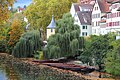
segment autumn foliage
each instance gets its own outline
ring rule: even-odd
[[[8,19],[9,16],[8,15],[9,12],[8,7],[11,6],[12,6],[12,5],[15,0],[0,0],[0,24],[1,24]]]
[[[11,26],[11,29],[9,33],[10,37],[9,42],[8,42],[10,46],[14,46],[18,41],[21,36],[22,32],[23,34],[24,29],[22,27],[21,21],[17,20],[14,20]]]

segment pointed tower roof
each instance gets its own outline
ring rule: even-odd
[[[52,15],[52,19],[50,23],[47,27],[47,28],[54,29],[56,27],[56,23],[54,19],[54,15]]]

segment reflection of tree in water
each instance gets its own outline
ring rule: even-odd
[[[25,64],[25,65],[21,63],[16,64],[18,63],[14,64],[14,61],[13,64],[15,65],[13,65],[9,62],[5,63],[7,62],[3,63],[2,61],[2,64],[0,60],[0,68],[1,66],[3,71],[4,71],[6,75],[5,75],[7,79],[8,77],[8,80],[62,80],[64,79],[60,79],[58,75],[56,74],[52,75],[54,74],[51,75],[51,71],[50,71],[46,69],[42,69],[35,67],[37,66],[32,66],[29,64]]]
[[[14,68],[13,68],[11,64],[10,66],[7,67],[9,68],[5,68],[8,69],[9,73],[8,75],[10,80],[20,80],[19,77],[15,72]],[[6,71],[7,74],[7,70]]]
[[[20,80],[19,76],[16,74],[14,69],[11,64],[6,64],[5,68],[6,76],[8,76],[9,80]]]
[[[15,73],[14,69],[11,64],[1,63],[0,64],[1,69],[5,72],[6,75],[5,75],[8,79],[9,80],[20,80],[18,75]]]
[[[15,64],[14,67],[14,68],[17,73],[18,74],[19,74],[21,80],[60,80],[55,78],[57,77],[55,77],[51,75],[48,74],[51,72],[48,71],[46,72],[47,69],[43,70],[45,69],[40,70],[42,69],[35,67],[37,66],[32,66],[29,64],[23,65],[25,64],[17,64],[19,65]]]
[[[17,65],[15,64],[12,66],[13,65],[8,62],[9,63],[4,62],[6,63],[0,63],[0,68],[4,71],[6,75],[5,75],[7,79],[8,77],[8,80],[55,80],[57,79],[52,76],[48,76],[47,74],[40,74],[42,73],[38,71],[40,71],[39,68],[34,68],[28,67],[31,65],[27,64],[25,65],[21,64]]]

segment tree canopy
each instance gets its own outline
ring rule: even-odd
[[[29,31],[25,33],[21,36],[19,40],[15,46],[12,52],[12,54],[16,57],[20,57],[18,58],[23,57],[21,58],[25,57],[29,57],[33,56],[33,55],[36,51],[41,49],[41,45],[42,41],[41,43],[42,40],[41,39],[40,32],[36,30],[32,30],[34,31]]]
[[[48,40],[48,44],[46,50],[47,51],[46,54],[47,52],[46,57],[49,58],[56,58],[69,56],[73,56],[77,54],[79,49],[81,45],[81,44],[78,43],[82,41],[79,40],[81,40],[79,36],[80,32],[79,26],[74,24],[74,20],[70,14],[68,13],[66,14],[64,14],[61,20],[60,18],[57,22],[57,27],[55,28],[56,32],[55,35],[50,36],[50,38]]]
[[[105,70],[109,73],[110,73],[115,76],[120,76],[120,40],[116,40],[118,41],[113,41],[109,44],[114,47],[112,48],[114,49],[109,50],[106,56],[105,63]]]
[[[23,13],[25,13],[28,20],[31,26],[35,29],[39,29],[40,27],[43,28],[44,32],[45,31],[47,26],[49,25],[51,18],[52,14],[54,14],[56,20],[60,19],[61,17],[62,19],[62,15],[65,13],[69,12],[69,10],[71,6],[71,2],[77,2],[77,0],[33,0],[33,4],[32,4],[28,6],[26,11]]]
[[[99,67],[99,71],[103,71],[105,66],[105,60],[107,52],[111,49],[113,48],[110,46],[110,43],[113,41],[115,41],[115,35],[109,34],[105,34],[107,35],[99,35],[101,36],[92,35],[88,38],[85,39],[85,43],[84,46],[85,44],[83,52],[80,56],[81,57],[77,57],[83,62],[86,63],[90,63],[90,65],[98,66]],[[101,76],[102,75],[98,76],[101,77]]]
[[[4,21],[6,21],[8,19],[9,15],[8,14],[9,12],[8,7],[12,6],[15,0],[0,0],[0,25],[4,23]]]

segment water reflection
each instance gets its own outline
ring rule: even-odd
[[[4,63],[0,61],[0,80],[60,80],[52,76],[48,76],[47,74],[43,74],[39,73],[39,69],[35,71],[36,70],[32,71],[29,69],[29,68],[25,70],[24,69],[23,67],[27,67],[25,66],[21,67],[16,65],[13,65],[9,63],[4,62]]]
[[[0,80],[7,80],[9,78],[7,78],[5,73],[0,64]]]
[[[20,80],[19,77],[15,72],[13,68],[10,64],[7,64],[0,62],[0,80]]]

